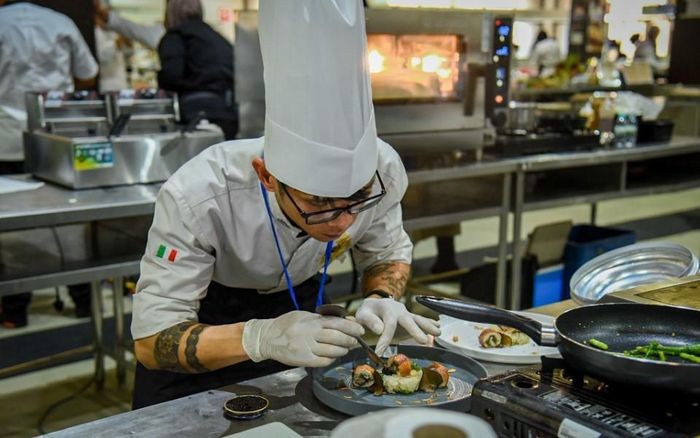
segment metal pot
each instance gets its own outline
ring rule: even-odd
[[[505,128],[509,131],[534,131],[537,123],[536,110],[536,104],[531,102],[510,102],[508,106],[508,113]]]

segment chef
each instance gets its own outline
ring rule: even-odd
[[[376,351],[383,353],[399,325],[420,343],[426,343],[429,335],[439,335],[438,322],[408,312],[399,300],[409,276],[412,245],[402,226],[401,200],[407,187],[407,175],[395,150],[377,138],[366,58],[366,42],[363,5],[359,0],[261,0],[259,22],[266,91],[266,121],[264,138],[231,141],[212,146],[179,169],[163,186],[159,194],[134,300],[132,330],[138,362],[135,376],[134,409],[284,369],[288,366],[318,367],[327,365],[356,345],[355,337],[364,334],[364,327],[380,335]],[[313,311],[322,301],[328,263],[350,250],[363,277],[364,298],[354,320],[320,316]]]

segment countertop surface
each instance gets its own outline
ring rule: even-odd
[[[220,437],[250,429],[273,422],[281,422],[303,436],[328,436],[337,425],[349,417],[325,406],[312,395],[311,380],[304,368],[295,368],[289,370],[213,390],[203,392],[138,410],[120,414],[52,433],[46,436],[59,437],[88,436],[93,437],[136,436],[163,437],[178,436]],[[253,420],[230,420],[222,414],[225,401],[239,394],[263,394],[270,402],[269,410],[261,418]],[[489,376],[503,373],[517,367],[513,365],[480,362],[486,369]],[[537,312],[554,315],[574,305],[569,301],[531,310]]]
[[[528,171],[591,165],[612,162],[649,159],[700,151],[700,138],[677,136],[670,143],[652,144],[625,149],[601,149],[588,151],[552,153],[512,158],[491,157],[486,152],[484,160],[477,161],[465,150],[454,149],[444,150],[399,151],[406,167],[410,184],[424,183],[507,173],[519,170]],[[24,192],[0,195],[0,231],[5,231],[98,220],[152,214],[160,184],[143,184],[79,190],[72,190],[48,183],[38,189]],[[11,177],[27,181],[35,181],[29,174]]]

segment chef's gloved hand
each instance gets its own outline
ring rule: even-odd
[[[380,336],[375,349],[377,354],[381,355],[391,343],[398,325],[401,325],[419,344],[427,344],[429,340],[427,335],[440,336],[439,322],[410,312],[406,309],[405,305],[390,298],[366,298],[357,311],[355,317],[357,321],[375,333]]]
[[[290,366],[318,367],[330,365],[335,358],[341,357],[347,354],[349,350],[357,345],[356,337],[364,334],[364,328],[355,321],[336,317],[327,317],[304,311],[293,311],[272,319],[253,319],[246,322],[243,331],[243,348],[251,359],[256,363],[269,358]]]

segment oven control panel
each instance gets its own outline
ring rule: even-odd
[[[505,111],[509,102],[510,68],[512,53],[513,17],[497,17],[493,20],[491,52],[491,62],[487,70],[486,77],[485,107],[486,117],[490,118],[494,126],[499,127],[504,125],[507,117]]]

